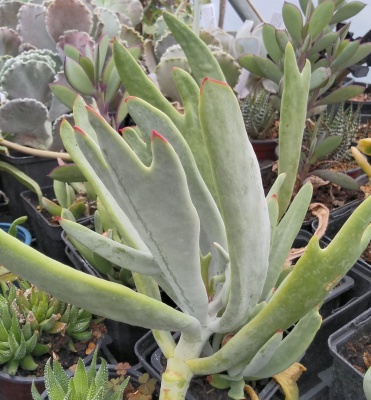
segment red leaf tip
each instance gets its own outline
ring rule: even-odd
[[[153,142],[155,138],[157,138],[161,140],[165,143],[168,143],[168,141],[160,134],[155,130],[153,130],[152,133],[152,140]]]
[[[62,219],[63,221],[63,218],[59,216],[56,216],[55,218],[59,223]]]
[[[73,129],[82,135],[87,136],[87,133],[82,130],[82,129],[75,125],[73,128]]]
[[[136,98],[136,96],[129,96],[125,99],[125,103],[126,103],[130,100]]]

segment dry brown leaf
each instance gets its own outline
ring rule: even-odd
[[[307,179],[307,181],[310,181],[313,187],[313,191],[314,190],[322,186],[329,184],[329,181],[324,180],[321,178],[314,175],[310,175]]]
[[[255,391],[253,389],[250,385],[245,385],[244,388],[244,390],[248,395],[250,399],[251,400],[259,400],[259,398]]]
[[[307,247],[304,247],[300,248],[292,248],[289,253],[286,260],[287,265],[291,265],[291,261],[296,259],[300,257],[305,252],[306,248]]]
[[[294,364],[284,371],[272,377],[279,383],[285,395],[285,400],[298,400],[299,396],[298,386],[296,382],[301,376],[302,372],[306,371],[306,369],[302,364],[298,363],[294,363]]]
[[[329,220],[329,210],[324,204],[320,203],[314,203],[310,204],[309,209],[314,216],[318,218],[318,226],[314,234],[315,235],[319,238],[319,239],[323,237],[327,228]]]

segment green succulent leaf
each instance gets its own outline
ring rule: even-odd
[[[81,65],[75,61],[69,58],[66,58],[65,61],[64,69],[67,80],[73,89],[82,94],[91,96],[95,94],[95,88],[93,83]]]
[[[239,61],[242,67],[255,74],[259,76],[267,78],[278,84],[283,76],[282,72],[272,61],[268,59],[263,57],[250,54],[240,56]]]
[[[311,35],[313,39],[317,38],[325,28],[330,22],[332,18],[334,12],[335,6],[333,1],[325,1],[318,5],[314,10],[309,21],[307,34]]]
[[[49,87],[51,91],[56,97],[59,101],[60,101],[70,109],[72,110],[73,106],[73,105],[78,94],[76,91],[69,87],[65,85],[56,83],[50,83]]]
[[[331,67],[332,71],[336,71],[338,69],[343,67],[349,59],[353,57],[357,51],[360,45],[360,41],[354,41],[349,43],[345,40],[344,43],[348,43],[336,57],[332,63],[331,62]]]
[[[303,26],[303,21],[302,14],[297,7],[290,3],[284,3],[282,10],[282,15],[286,28],[291,36],[296,42],[300,42],[302,38]]]
[[[335,148],[339,146],[343,139],[344,138],[340,135],[332,135],[334,136],[329,136],[327,137],[321,142],[316,146],[315,151],[313,162],[318,159],[328,154],[334,150]]]
[[[3,171],[8,173],[18,180],[18,181],[26,187],[37,195],[38,199],[39,205],[42,206],[42,199],[43,195],[40,187],[38,183],[32,179],[26,174],[17,168],[10,164],[3,161],[0,161],[0,171]]]
[[[186,24],[181,21],[175,16],[166,12],[163,15],[165,21],[175,38],[182,48],[186,56],[196,82],[200,85],[202,81],[205,77],[213,78],[221,81],[225,81],[224,75],[218,63],[205,43],[194,33],[190,30]]]
[[[339,103],[340,103],[349,99],[357,96],[362,93],[365,89],[361,86],[355,85],[347,85],[349,86],[342,87],[332,92],[328,95],[317,101],[315,105],[317,106],[324,105]]]
[[[273,25],[269,24],[264,24],[262,28],[262,35],[264,43],[264,45],[269,55],[276,64],[280,61],[283,56],[283,53],[280,47],[277,42],[276,37],[276,29]]]
[[[314,43],[312,47],[309,51],[308,54],[309,56],[320,52],[326,49],[332,45],[339,37],[339,33],[337,32],[330,32],[325,34],[317,40]]]
[[[343,173],[333,171],[329,170],[316,170],[311,172],[311,174],[319,177],[324,180],[327,180],[340,186],[346,189],[355,191],[359,190],[360,185],[359,184],[355,179]]]
[[[86,180],[84,176],[81,172],[79,168],[74,164],[67,164],[60,166],[53,169],[48,175],[51,179],[56,180],[63,182],[82,182],[86,181]]]
[[[340,7],[333,16],[330,21],[331,26],[332,25],[344,21],[358,14],[366,5],[365,3],[358,1],[352,1],[348,3],[345,3],[342,5]]]

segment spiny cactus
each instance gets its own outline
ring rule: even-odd
[[[82,309],[62,302],[31,285],[26,280],[17,280],[19,288],[10,282],[6,283],[0,282],[1,291],[0,296],[0,365],[5,363],[5,371],[11,375],[15,375],[19,367],[28,370],[33,370],[37,368],[34,358],[47,353],[50,349],[50,346],[41,342],[42,334],[60,334],[69,336],[69,348],[74,349],[74,340],[82,341],[91,338],[90,324],[92,319],[92,314]]]
[[[277,116],[277,112],[270,101],[270,93],[263,89],[251,93],[241,102],[240,106],[248,136],[253,139],[264,139],[268,137],[274,120]]]
[[[48,399],[51,400],[78,399],[86,397],[90,399],[113,400],[119,400],[123,399],[123,393],[129,381],[129,377],[125,379],[121,376],[114,385],[110,383],[107,364],[105,360],[101,357],[99,368],[97,368],[97,351],[95,351],[93,357],[92,362],[88,370],[80,358],[79,358],[73,378],[68,375],[56,359],[51,366],[50,358],[45,367],[45,376]],[[33,382],[31,391],[33,400],[40,400],[42,399]]]

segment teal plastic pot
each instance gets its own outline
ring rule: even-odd
[[[21,226],[17,226],[17,238],[26,244],[29,245],[31,244],[32,237],[30,232],[25,228]],[[3,231],[8,232],[11,225],[10,223],[0,223],[0,229],[5,230]]]

